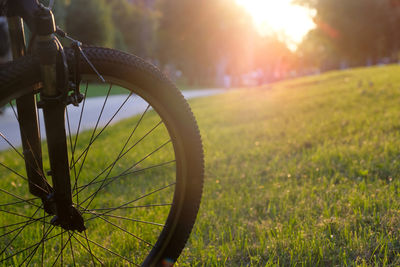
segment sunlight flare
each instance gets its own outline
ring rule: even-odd
[[[239,5],[244,7],[248,13],[252,16],[254,23],[261,35],[276,34],[290,46],[296,46],[310,30],[314,28],[315,24],[312,18],[315,13],[314,11],[297,5],[291,4],[292,0],[235,0]]]

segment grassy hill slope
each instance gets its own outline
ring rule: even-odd
[[[180,260],[180,265],[233,266],[305,265],[309,266],[356,265],[400,265],[400,259],[400,106],[400,66],[382,67],[336,72],[279,83],[260,88],[235,91],[226,94],[192,101],[192,106],[201,128],[206,152],[206,180],[203,200],[197,223],[189,243]]]

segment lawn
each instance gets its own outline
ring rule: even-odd
[[[259,266],[282,265],[286,266],[387,265],[398,266],[400,262],[400,197],[399,193],[400,179],[400,66],[383,67],[336,72],[279,83],[259,88],[236,91],[222,95],[192,101],[192,107],[200,125],[206,153],[206,171],[204,196],[197,222],[189,243],[180,259],[180,266],[198,265],[213,266]]]
[[[400,119],[400,83],[400,66],[389,66],[336,72],[277,83],[262,87],[237,90],[210,97],[191,100],[192,108],[197,118],[203,138],[206,162],[204,195],[194,230],[177,266],[344,266],[396,266],[400,265]],[[124,196],[138,193],[136,189],[153,183],[153,177],[164,175],[166,179],[159,186],[169,185],[171,166],[166,166],[165,170],[156,169],[139,175],[136,181],[122,180],[106,190],[104,196],[92,205],[112,205],[125,200]],[[141,119],[137,117],[119,123],[101,136],[104,143],[91,151],[99,157],[90,157],[85,166],[92,164],[97,171],[108,164],[107,153],[111,154],[129,133],[126,128]],[[89,237],[96,242],[103,242],[126,257],[141,257],[135,250],[147,250],[112,228],[107,228],[93,220]],[[166,129],[160,128],[154,133],[157,138],[142,145],[145,150],[135,150],[134,158],[145,158],[147,154],[135,155],[156,149],[165,142]],[[169,143],[166,148],[148,162],[139,162],[133,171],[140,171],[159,162],[171,162],[172,147]],[[1,188],[7,187],[25,198],[30,198],[17,176],[0,182]],[[30,242],[52,226],[44,222],[30,228],[20,242]],[[84,253],[85,238],[78,235],[82,253],[70,247],[66,254],[74,250],[79,264],[84,265],[92,260]],[[167,216],[161,206],[153,211],[135,214],[159,221],[160,215]],[[53,262],[60,249],[55,243],[45,247],[37,247],[37,251],[54,249],[53,258],[46,260],[45,264]],[[0,160],[13,166],[16,156],[9,151],[0,154]],[[148,129],[159,122],[151,110],[143,128]],[[152,228],[132,229],[149,238],[156,233]],[[82,172],[83,182],[96,174],[85,168]],[[31,214],[36,210],[25,203],[19,211]],[[116,165],[111,176],[117,176],[125,167]],[[144,133],[138,128],[137,136],[130,141],[133,145]],[[5,237],[2,229],[2,249],[11,237]],[[90,138],[89,132],[79,137],[82,142]],[[9,223],[13,214],[0,218]],[[85,147],[78,144],[76,150],[81,153]],[[120,216],[132,216],[129,212],[121,212]],[[125,158],[126,166],[130,166],[130,158]],[[64,240],[72,237],[65,233]],[[62,234],[58,229],[53,234]],[[118,265],[110,261],[105,264]],[[32,263],[41,262],[34,258]],[[89,194],[95,189],[87,189]],[[110,240],[120,240],[116,244]]]

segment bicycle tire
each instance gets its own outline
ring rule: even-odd
[[[203,160],[203,153],[200,134],[194,117],[186,101],[178,90],[157,68],[137,57],[118,51],[110,49],[93,47],[85,47],[84,52],[89,59],[111,87],[118,85],[117,91],[123,88],[131,90],[128,98],[132,95],[147,102],[147,107],[143,114],[136,116],[136,123],[139,121],[139,125],[143,125],[142,120],[145,114],[149,117],[151,122],[153,117],[159,116],[163,130],[161,130],[159,135],[168,134],[170,137],[170,150],[175,156],[175,167],[169,169],[175,169],[175,183],[170,187],[174,187],[173,193],[169,196],[172,200],[169,211],[163,213],[165,221],[161,230],[143,230],[146,234],[153,235],[153,232],[157,232],[157,236],[153,242],[151,250],[147,252],[147,256],[140,258],[142,266],[166,266],[171,265],[176,262],[186,243],[194,224],[199,207],[202,193],[204,165]],[[28,56],[16,61],[12,64],[8,64],[8,68],[0,68],[0,84],[2,85],[0,95],[0,103],[4,103],[9,102],[16,98],[40,87],[40,78],[39,67],[37,59],[31,56]],[[116,256],[117,260],[111,261],[107,257],[98,259],[96,255],[92,254],[92,250],[97,249],[96,245],[91,250],[89,242],[97,243],[86,237],[87,247],[81,244],[78,244],[81,250],[87,250],[89,256],[82,257],[86,259],[90,258],[94,266],[97,262],[107,265],[114,264],[119,260],[127,264],[139,265],[139,263],[129,261],[132,257],[136,259],[136,255],[142,253],[137,251],[128,251],[123,254]],[[89,65],[83,59],[81,62],[81,74],[84,81],[94,81],[98,80],[97,76]],[[43,241],[47,241],[49,233],[44,234],[47,225],[50,230],[49,222],[45,222],[46,218],[41,218],[32,224],[38,224],[35,229],[40,229],[42,223],[43,234],[40,245],[43,246],[43,251],[47,251],[44,247]],[[35,258],[29,254],[26,258],[26,253],[36,254],[41,249],[34,246],[35,252],[31,252],[29,248],[26,252],[21,252],[24,257],[18,256],[18,258],[24,258],[24,265],[28,259],[31,264],[35,262]],[[0,264],[1,260],[8,263],[10,259],[15,261],[15,256],[11,259],[7,251],[9,247],[5,249],[0,245],[3,255],[0,255]],[[71,244],[70,253],[74,254],[72,241],[73,233],[68,232],[69,237],[64,246],[59,245],[63,250],[67,251],[67,245]],[[75,259],[76,255],[64,256],[61,251],[61,260],[73,260],[75,265]],[[13,176],[21,170],[15,170],[13,166],[6,166],[3,170],[11,171]],[[73,55],[71,50],[65,50],[71,67],[72,63]],[[93,198],[96,197],[100,190],[105,190],[103,186],[105,180],[112,179],[107,176],[103,180],[99,190]],[[137,190],[142,191],[142,195],[146,196],[150,192],[154,192],[155,189],[145,191],[142,187]],[[89,148],[92,149],[92,140],[97,128],[97,123],[89,142]],[[112,199],[119,199],[120,195],[115,192],[107,192],[103,194],[116,194]],[[20,214],[22,208],[15,208],[15,210],[10,209],[9,211]],[[126,147],[126,143],[118,155],[116,160],[123,161],[119,156]],[[109,89],[105,97],[106,101],[112,97]],[[104,253],[109,251],[98,249],[105,255],[111,256],[115,255],[111,253]],[[150,208],[161,208],[154,204],[145,204]],[[70,146],[74,153],[76,148],[72,148],[73,140],[71,137]],[[112,215],[121,217],[118,222],[128,219],[118,215]],[[77,137],[79,134],[79,126],[75,136],[75,146]],[[106,127],[119,127],[107,123]],[[122,227],[114,229],[114,225],[108,226],[116,231]],[[113,167],[119,164],[125,164],[115,161]],[[94,87],[95,89],[100,86],[96,81]],[[12,153],[15,147],[12,147],[11,152],[7,151],[2,153]],[[153,134],[152,130],[150,134],[146,133],[145,138]],[[90,199],[89,205],[97,201]],[[77,184],[75,189],[79,196],[78,186]],[[91,230],[90,227],[87,228],[88,236]],[[61,234],[61,244],[63,244],[63,234]],[[138,128],[138,124],[132,124],[136,126],[133,132]],[[73,165],[75,166],[80,159],[77,159]],[[38,218],[31,216],[30,221]],[[2,167],[7,164],[0,161]],[[164,197],[162,189],[160,199]],[[58,255],[54,263],[60,260]],[[80,212],[86,212],[89,208],[84,209]],[[104,158],[112,158],[111,154]],[[85,173],[86,169],[81,165],[81,167]],[[25,205],[32,204],[29,202],[24,202]],[[165,187],[165,182],[159,182]],[[102,116],[103,108],[98,119]],[[122,187],[123,191],[129,186]],[[88,185],[93,185],[91,180]],[[97,217],[105,216],[104,213]],[[86,136],[80,139],[88,139]],[[108,138],[102,141],[108,142]],[[42,253],[42,265],[44,258]],[[82,190],[87,189],[84,185]],[[120,124],[127,122],[123,120]],[[173,176],[165,174],[166,177]],[[123,258],[129,259],[125,262]],[[134,153],[141,154],[141,151]],[[88,84],[85,85],[87,91]],[[111,230],[110,234],[115,234]],[[135,233],[130,233],[131,237]],[[115,245],[111,242],[110,246]],[[137,182],[139,184],[146,182]],[[27,191],[27,185],[24,189]],[[8,187],[6,191],[11,190]],[[19,195],[21,190],[17,191]],[[82,242],[85,240],[82,236]],[[88,153],[86,152],[85,160]],[[91,215],[97,214],[92,212]],[[102,200],[98,200],[100,204]],[[134,223],[138,224],[138,220]],[[7,216],[12,216],[7,213]]]

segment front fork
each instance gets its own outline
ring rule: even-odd
[[[24,157],[27,175],[29,182],[29,189],[32,194],[45,200],[50,193],[52,193],[51,188],[45,178],[43,170],[41,145],[40,140],[40,135],[38,127],[38,119],[36,98],[33,92],[16,99],[16,104],[22,142],[23,153]],[[9,17],[8,22],[11,44],[12,54],[14,60],[25,55],[26,53],[24,32],[22,19],[18,17]]]
[[[43,173],[42,160],[38,127],[35,98],[30,96],[23,97],[23,103],[19,112],[20,129],[28,129],[29,133],[21,133],[24,151],[30,151],[25,153],[25,160],[31,193],[42,198],[45,209],[49,214],[56,214],[52,221],[53,225],[59,225],[67,230],[76,230],[81,231],[85,230],[83,219],[77,209],[73,206],[72,199],[69,165],[65,126],[65,113],[68,88],[68,73],[63,48],[58,40],[54,35],[56,29],[53,14],[49,9],[39,6],[35,16],[37,40],[34,45],[34,53],[39,56],[42,81],[42,88],[40,94],[40,105],[43,109],[44,118],[51,170],[47,173],[52,176],[53,188],[48,184]],[[27,111],[22,110],[24,105],[31,107]],[[28,117],[23,119],[24,115]]]

